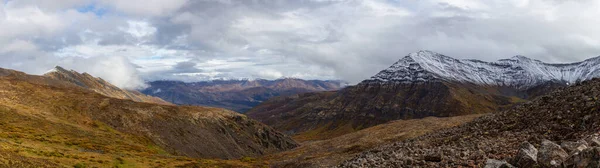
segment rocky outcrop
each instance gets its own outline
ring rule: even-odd
[[[529,167],[529,164],[552,167],[574,167],[572,165],[581,165],[579,167],[592,166],[597,163],[598,156],[596,151],[600,126],[600,100],[600,78],[582,82],[537,98],[532,101],[508,110],[487,115],[461,126],[443,130],[419,137],[366,151],[343,163],[338,167],[471,167],[475,166],[480,167],[485,166],[488,159],[493,159],[503,161],[510,161],[511,165],[518,167]],[[429,153],[443,153],[442,161],[436,162],[426,161],[424,157]],[[585,145],[572,145],[571,142],[578,142]],[[534,146],[521,144],[528,142]],[[530,161],[522,162],[526,158],[530,158]],[[413,160],[408,165],[407,159]],[[536,155],[534,149],[538,150]],[[532,158],[536,158],[534,163]]]
[[[518,153],[513,160],[513,165],[520,167],[534,167],[555,168],[559,167],[570,168],[581,168],[596,167],[600,166],[600,147],[590,147],[585,144],[589,143],[584,140],[580,140],[576,142],[568,141],[563,141],[561,146],[549,140],[543,140],[539,151],[535,150],[535,147],[527,142],[524,143]],[[590,138],[595,138],[599,137],[598,134],[590,135]],[[495,161],[494,163],[505,163],[505,161]],[[525,156],[521,151],[528,151]],[[567,151],[572,152],[567,155]],[[490,165],[489,161],[486,166]],[[494,165],[498,164],[491,164]]]
[[[173,103],[183,105],[198,105],[225,108],[238,112],[244,113],[253,107],[273,97],[280,96],[287,96],[301,93],[338,90],[344,84],[340,81],[306,80],[290,78],[285,79],[271,80],[222,80],[199,82],[193,82],[189,83],[174,81],[157,81],[149,82],[149,87],[141,91],[146,94],[159,97]]]
[[[106,81],[101,78],[94,77],[87,73],[80,73],[73,70],[67,70],[57,65],[55,68],[43,75],[49,78],[67,82],[82,87],[86,89],[92,90],[103,95],[115,98],[132,100],[137,102],[141,102],[163,104],[167,105],[172,104],[157,97],[148,96],[137,91],[131,90],[127,90],[117,87]]]

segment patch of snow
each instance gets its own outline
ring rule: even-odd
[[[600,77],[600,57],[589,59],[582,62],[567,64],[550,64],[535,60],[522,56],[515,56],[509,59],[504,59],[493,62],[487,62],[476,60],[460,60],[440,54],[429,51],[420,51],[411,54],[401,59],[390,67],[380,72],[364,82],[383,82],[406,83],[413,83],[442,80],[464,82],[487,85],[500,86],[508,86],[522,89],[526,89],[550,81],[561,81],[568,84],[591,79],[596,77]]]

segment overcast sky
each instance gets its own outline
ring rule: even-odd
[[[56,65],[101,77],[121,87],[134,88],[143,86],[145,81],[168,79],[191,81],[218,79],[260,78],[271,79],[290,77],[309,79],[340,79],[355,83],[371,76],[411,52],[430,50],[454,57],[492,61],[517,55],[521,55],[551,63],[575,62],[600,55],[600,1],[596,0],[359,0],[81,0],[0,0],[0,67],[14,69],[34,74],[42,74]]]

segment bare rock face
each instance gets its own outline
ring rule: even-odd
[[[537,164],[537,157],[538,151],[533,145],[528,142],[523,142],[525,143],[522,143],[518,152],[514,159],[513,163],[518,166],[521,167],[531,167]]]
[[[568,153],[561,148],[561,146],[551,141],[547,140],[543,140],[541,146],[541,147],[538,153],[538,161],[542,166],[547,167],[558,167],[565,161],[568,156]]]

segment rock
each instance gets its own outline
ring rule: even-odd
[[[589,146],[594,147],[600,147],[600,137],[596,136],[593,136],[591,137],[586,140],[589,144]]]
[[[543,140],[539,151],[538,152],[538,163],[544,167],[558,167],[565,161],[568,156],[568,153],[562,149],[559,145],[551,141],[547,140]]]
[[[592,168],[596,168],[600,167],[600,147],[594,147],[592,148],[588,148],[568,158],[563,165],[563,167],[589,168],[588,167]]]
[[[488,159],[484,168],[515,168],[515,167],[505,161],[501,161],[492,159]]]
[[[561,143],[561,147],[567,152],[571,154],[578,152],[580,152],[589,147],[585,141],[581,141],[575,142],[566,141]]]
[[[537,157],[538,151],[533,145],[528,142],[523,142],[520,146],[519,150],[513,161],[513,164],[519,167],[532,167],[537,164]]]
[[[439,153],[431,153],[433,154],[429,154],[424,157],[424,160],[428,162],[441,162],[442,160],[442,155]]]

